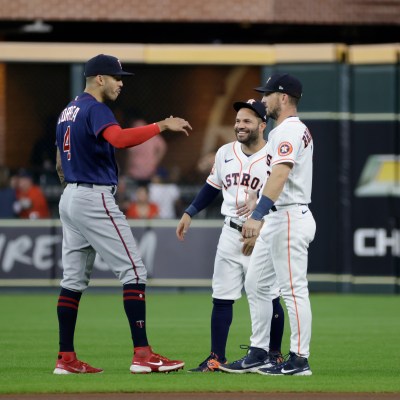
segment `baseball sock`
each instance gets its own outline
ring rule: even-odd
[[[59,325],[59,352],[74,352],[74,336],[79,304],[82,293],[73,291],[63,288],[62,288],[58,299],[57,310]]]
[[[284,328],[284,311],[280,302],[280,298],[278,297],[273,300],[273,314],[271,323],[270,340],[270,352],[277,352],[281,353],[281,347],[282,339]]]
[[[123,299],[125,312],[129,321],[134,347],[143,347],[148,345],[145,321],[146,315],[145,288],[145,284],[125,284],[123,287]]]
[[[213,298],[213,308],[211,318],[211,352],[217,355],[218,359],[223,362],[226,360],[225,353],[227,340],[230,327],[233,317],[233,306],[234,300],[225,300]]]

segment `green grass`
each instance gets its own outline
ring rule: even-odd
[[[185,371],[195,366],[208,355],[210,344],[209,332],[211,305],[210,294],[189,293],[175,294],[150,292],[147,297],[148,319],[147,323],[149,340],[155,351],[172,358],[180,358],[186,361],[185,370],[170,374],[130,375],[129,370],[132,354],[128,324],[124,313],[120,293],[100,294],[89,291],[82,297],[76,333],[75,347],[79,357],[95,366],[104,368],[105,372],[99,375],[79,375],[57,376],[52,374],[58,349],[58,327],[56,313],[57,294],[0,294],[1,325],[0,332],[0,393],[119,392],[181,392],[204,391],[223,392],[228,391],[289,392],[400,392],[400,354],[399,350],[400,324],[400,296],[358,295],[313,295],[311,299],[313,311],[313,333],[310,362],[313,372],[312,377],[269,377],[256,374],[235,375],[222,373],[206,374],[190,374]],[[234,305],[234,318],[228,343],[227,353],[230,362],[243,356],[244,351],[239,348],[239,344],[248,344],[250,329],[247,301],[243,298]],[[287,318],[283,349],[288,351],[289,323]]]

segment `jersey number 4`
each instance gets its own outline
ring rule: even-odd
[[[70,127],[69,125],[64,135],[63,145],[63,149],[64,153],[67,153],[67,160],[70,160],[71,158],[71,153],[70,134]]]

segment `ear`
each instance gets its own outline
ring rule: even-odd
[[[103,75],[98,75],[95,77],[96,83],[100,86],[104,86],[105,82]]]
[[[262,130],[260,131],[264,131],[266,129],[267,123],[265,122],[261,122],[261,125],[260,123],[259,128]]]
[[[281,93],[281,102],[284,104],[288,104],[290,100],[289,95],[288,95],[285,93]]]

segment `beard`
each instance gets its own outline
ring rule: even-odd
[[[279,106],[273,109],[267,109],[267,121],[269,117],[270,118],[274,120],[276,120],[278,119],[281,112],[281,110]]]
[[[244,132],[248,133],[248,134],[247,138],[243,139],[238,138],[238,134],[239,130],[235,130],[236,136],[238,142],[247,146],[249,146],[258,142],[259,138],[258,130],[255,130],[251,131],[247,130]]]

